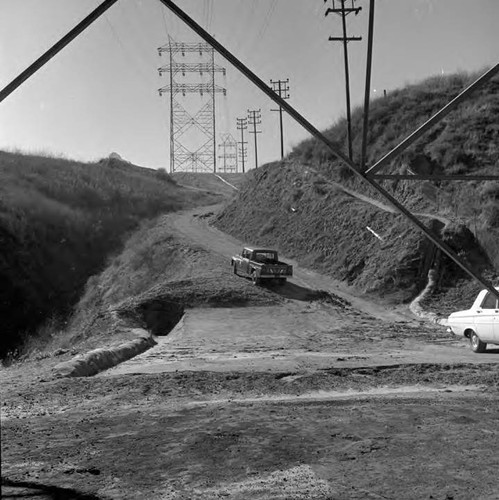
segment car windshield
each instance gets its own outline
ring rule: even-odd
[[[270,263],[277,262],[277,256],[276,252],[260,252],[260,251],[254,253],[254,260],[258,262]]]

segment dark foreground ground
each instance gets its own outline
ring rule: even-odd
[[[313,374],[188,372],[75,379],[38,383],[3,401],[2,440],[2,498],[103,499],[110,498],[195,499],[319,499],[377,498],[497,499],[497,447],[499,443],[498,371],[495,366],[454,366],[416,365],[388,368],[326,370]]]

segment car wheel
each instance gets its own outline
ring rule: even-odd
[[[481,353],[485,352],[487,345],[486,343],[482,342],[478,336],[475,332],[471,332],[470,339],[470,345],[473,352],[477,353]]]

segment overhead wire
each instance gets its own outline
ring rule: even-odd
[[[129,59],[137,72],[143,78],[147,85],[151,85],[151,81],[148,76],[144,73],[135,59],[131,54],[125,47],[123,42],[117,31],[109,19],[107,14],[105,14],[104,17],[110,29],[111,33],[117,42],[121,49],[126,55],[126,58]]]
[[[260,42],[263,38],[269,26],[276,7],[277,5],[277,0],[271,0],[271,3],[268,10],[262,27],[259,33],[258,32],[258,36],[257,40]]]
[[[209,16],[207,26],[207,31],[209,32],[211,29],[212,24],[213,20],[214,5],[213,2],[215,0],[208,0],[209,12]]]
[[[207,14],[208,0],[203,0],[203,7],[202,18],[205,28],[207,25],[208,18]]]
[[[165,32],[166,37],[168,38],[170,37],[170,33],[168,29],[168,24],[166,18],[166,7],[164,7],[159,1],[158,4],[162,14],[162,16]]]
[[[245,24],[248,26],[248,30],[255,34],[255,36],[250,38],[246,37],[240,37],[238,48],[241,55],[248,55],[254,52],[261,42],[263,37],[268,29],[277,7],[277,0],[272,0],[260,25],[260,29],[252,29],[252,25],[259,25],[258,20],[259,10],[261,12],[259,0],[255,0],[254,2],[249,2],[246,0],[242,0],[241,2],[244,8],[249,7],[250,10],[247,16],[243,14],[242,18],[247,20]],[[239,72],[234,82],[238,84],[244,77]],[[244,43],[244,45],[241,44],[241,38]]]

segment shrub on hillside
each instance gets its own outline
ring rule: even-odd
[[[162,168],[158,168],[156,171],[156,177],[162,181],[164,181],[169,182],[173,184],[174,182],[176,185],[176,181],[166,172],[166,169]]]
[[[110,254],[118,249],[124,237],[138,225],[141,220],[190,205],[196,199],[205,198],[200,192],[187,192],[168,183],[158,181],[155,171],[143,168],[115,159],[95,164],[0,152],[0,283],[0,317],[2,321],[2,340],[0,348],[0,358],[16,347],[24,332],[32,332],[49,317],[69,314],[72,306],[77,300],[89,276],[101,270]]]
[[[496,200],[491,200],[485,205],[484,210],[484,217],[486,225],[494,228],[499,228],[499,204]]]

